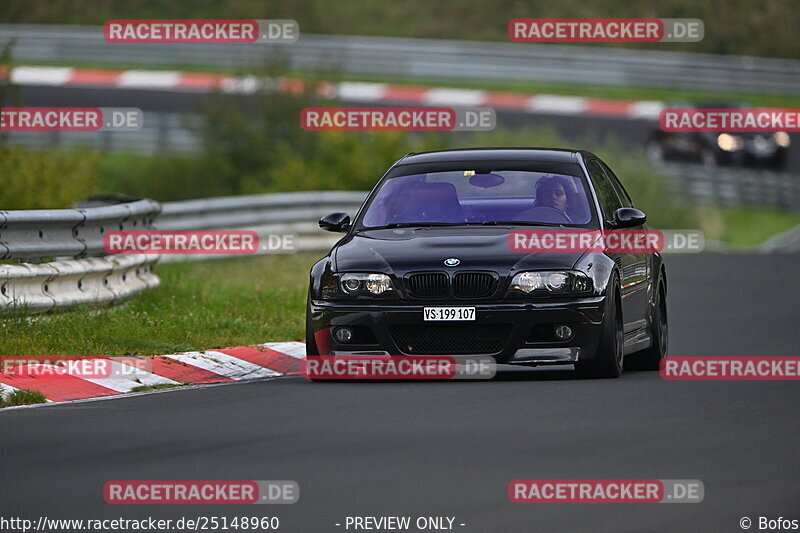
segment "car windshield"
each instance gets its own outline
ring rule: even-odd
[[[467,169],[455,171],[435,172],[394,177],[386,179],[372,199],[361,221],[362,228],[374,228],[428,225],[501,224],[575,226],[584,227],[593,219],[584,178],[558,173],[514,170],[496,170],[480,173]]]

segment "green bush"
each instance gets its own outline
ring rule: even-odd
[[[2,181],[0,188],[0,210],[23,209],[63,208],[76,201],[83,200],[92,195],[100,192],[100,156],[97,152],[83,151],[56,151],[30,150],[20,147],[0,147],[0,174]]]
[[[401,132],[331,132],[315,133],[314,149],[308,153],[300,153],[285,145],[279,152],[278,163],[268,173],[269,190],[325,190],[330,189],[369,190],[392,163],[409,152],[437,149],[443,146],[436,135],[413,135]]]
[[[230,195],[239,193],[236,187],[232,187],[216,178],[223,172],[219,169],[226,162],[198,155],[187,156],[171,155],[144,156],[136,154],[117,153],[104,155],[100,167],[102,189],[104,193],[122,194],[137,197],[146,197],[164,201],[178,200],[192,198]]]

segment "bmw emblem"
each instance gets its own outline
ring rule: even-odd
[[[461,261],[457,258],[449,258],[444,261],[445,265],[449,267],[454,267],[460,264]]]

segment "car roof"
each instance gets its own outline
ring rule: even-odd
[[[463,149],[453,149],[422,152],[409,154],[399,161],[397,165],[425,163],[465,161],[545,161],[571,163],[576,163],[576,154],[580,154],[586,157],[597,157],[589,152],[582,150],[550,148],[467,148]]]

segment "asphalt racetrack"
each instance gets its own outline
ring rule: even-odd
[[[628,372],[620,380],[575,380],[569,370],[511,370],[488,382],[311,383],[300,377],[166,392],[120,399],[0,412],[0,515],[33,518],[168,518],[207,516],[279,516],[280,531],[343,532],[346,516],[455,516],[455,532],[627,531],[740,531],[739,518],[750,517],[756,531],[758,516],[800,518],[800,443],[798,382],[665,382],[654,372]],[[706,255],[667,257],[672,355],[798,356],[797,327],[799,255]],[[223,506],[107,505],[101,491],[106,480],[214,479],[297,480],[301,499],[294,505]],[[701,479],[705,486],[705,501],[692,504],[514,504],[507,497],[508,482],[521,478]]]

